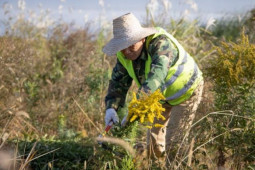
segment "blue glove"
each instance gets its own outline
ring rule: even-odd
[[[105,124],[106,126],[110,124],[111,121],[115,124],[119,122],[119,118],[116,111],[114,110],[116,109],[110,108],[106,110],[105,120]]]

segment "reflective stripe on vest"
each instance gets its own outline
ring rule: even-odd
[[[198,76],[198,67],[196,63],[194,65],[194,72],[191,77],[189,81],[185,84],[183,88],[173,95],[171,96],[166,98],[166,100],[173,100],[178,98],[187,92],[191,87],[197,78]],[[167,82],[165,85],[165,87],[167,87],[171,85],[173,83],[172,78],[171,76],[171,79],[168,81]],[[166,89],[162,89],[163,92]],[[176,77],[178,75],[177,73]],[[179,67],[178,68],[179,70]]]
[[[161,86],[161,90],[166,98],[167,102],[172,105],[176,105],[184,101],[190,97],[197,86],[202,79],[202,74],[197,65],[194,61],[192,57],[188,54],[174,37],[161,28],[157,27],[158,31],[156,34],[147,37],[146,42],[145,41],[147,50],[151,41],[151,40],[162,34],[166,35],[177,48],[179,53],[179,57],[175,64],[170,67],[166,78],[165,79],[165,84]],[[122,65],[126,68],[129,74],[134,80],[139,87],[141,86],[135,74],[131,60],[126,59],[124,55],[118,51],[117,56]],[[147,79],[151,66],[151,57],[148,53],[148,60],[146,61],[145,72],[145,78]]]

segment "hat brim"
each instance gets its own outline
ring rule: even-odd
[[[135,35],[133,35],[129,37],[121,38],[114,38],[109,41],[104,47],[102,51],[108,56],[112,56],[116,54],[117,52],[122,50],[138,42],[142,39],[153,34],[157,33],[158,31],[154,28],[143,28]]]

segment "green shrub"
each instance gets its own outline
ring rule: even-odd
[[[36,170],[51,169],[57,170],[60,169],[71,170],[75,170],[75,169],[79,170],[84,168],[84,162],[89,160],[89,158],[93,156],[94,153],[93,148],[93,144],[88,140],[84,142],[64,141],[60,141],[52,139],[42,139],[38,141],[34,140],[30,141],[18,141],[19,154],[26,158],[30,153],[33,155],[32,160],[30,163],[32,169]],[[92,166],[94,165],[89,165]]]
[[[215,109],[220,111],[207,116],[204,120],[198,127],[203,127],[203,130],[198,128],[199,144],[211,142],[205,148],[206,152],[204,154],[210,157],[210,154],[214,155],[212,159],[217,162],[217,166],[228,166],[232,168],[242,169],[252,165],[255,160],[254,154],[255,147],[255,106],[255,88],[254,84],[255,80],[255,45],[249,43],[248,37],[242,33],[241,38],[237,43],[229,42],[222,42],[221,46],[216,46],[216,55],[208,62],[209,66],[207,72],[214,84],[215,100]]]

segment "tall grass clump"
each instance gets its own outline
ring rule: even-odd
[[[253,9],[241,15],[235,16],[229,16],[223,17],[215,21],[215,24],[213,28],[210,28],[211,34],[217,38],[217,40],[213,42],[219,46],[220,44],[219,38],[222,41],[230,41],[235,42],[239,39],[241,38],[241,33],[245,28],[245,34],[250,38],[250,42],[253,43],[254,43],[254,35],[255,17],[255,10]]]
[[[103,104],[103,97],[106,90],[108,74],[109,74],[107,61],[101,52],[101,48],[104,40],[98,36],[90,31],[88,22],[83,29],[75,29],[74,25],[56,21],[52,21],[50,26],[41,27],[33,23],[29,22],[23,17],[15,18],[9,11],[4,22],[6,30],[0,38],[1,74],[0,72],[1,81],[1,96],[0,103],[1,112],[6,112],[7,110],[16,111],[23,111],[28,113],[34,126],[39,129],[42,134],[47,133],[58,133],[53,129],[57,129],[58,119],[59,115],[64,115],[67,119],[67,127],[81,131],[91,126],[86,122],[86,117],[74,101],[75,99],[87,113],[97,122],[102,122]],[[39,16],[38,21],[44,20]],[[45,19],[49,16],[45,14]]]
[[[216,27],[212,30],[212,34],[217,37],[222,39],[223,40],[230,41],[234,41],[238,38],[240,37],[240,33],[242,30],[243,26],[245,22],[245,18],[237,17],[227,17],[216,21]]]

